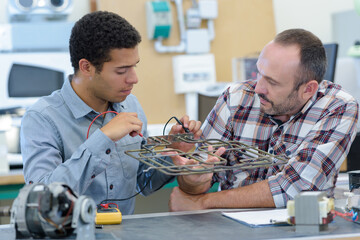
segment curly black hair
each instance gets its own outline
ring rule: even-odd
[[[69,49],[71,58],[71,62],[76,74],[79,69],[79,63],[80,59],[85,58],[92,64],[95,66],[97,72],[101,71],[104,63],[111,60],[109,53],[111,49],[134,48],[141,42],[141,37],[139,33],[130,23],[120,16],[114,13],[105,11],[95,11],[97,12],[89,13],[76,22],[72,30],[69,42]]]

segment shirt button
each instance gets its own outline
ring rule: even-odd
[[[288,149],[285,153],[288,157],[291,153]]]
[[[111,153],[111,149],[107,149],[106,152],[106,154],[110,154]]]
[[[109,186],[110,190],[114,189],[113,188],[113,184],[112,184]]]
[[[274,152],[272,149],[268,152],[271,154]]]
[[[95,178],[95,174],[94,173],[91,177],[92,179]]]

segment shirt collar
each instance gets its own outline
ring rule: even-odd
[[[63,95],[64,99],[65,102],[76,119],[83,117],[92,112],[98,114],[99,114],[85,103],[76,93],[73,89],[71,85],[71,82],[73,75],[70,75],[68,79],[65,82],[61,90],[61,94]],[[127,101],[124,101],[120,103],[111,103],[108,110],[112,110],[117,112],[121,112],[125,110],[129,107]]]
[[[303,114],[315,104],[318,100],[320,98],[324,96],[324,89],[328,86],[324,86],[328,84],[329,83],[325,80],[323,80],[319,85],[317,92],[310,98],[301,110],[301,111],[296,114],[292,116],[291,116],[289,120],[291,120],[298,116],[300,116]]]
[[[312,96],[304,106],[301,111],[302,114],[304,114],[312,105],[316,103],[318,99],[324,96],[324,84],[327,84],[327,81],[322,81],[319,85],[317,92]]]
[[[65,82],[61,90],[61,95],[62,93],[65,102],[76,119],[80,118],[88,114],[94,110],[91,108],[76,94],[71,85],[72,75],[70,75],[68,79]]]
[[[126,108],[124,103],[125,103],[125,101],[120,103],[110,103],[110,104],[109,108],[114,111],[119,112],[123,112]]]

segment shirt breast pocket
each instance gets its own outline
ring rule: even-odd
[[[116,143],[118,153],[120,157],[120,162],[122,167],[123,175],[126,179],[136,178],[139,165],[139,161],[136,159],[131,157],[126,154],[125,155],[125,151],[140,149],[141,147],[141,143],[142,139],[138,136],[137,137],[125,136],[125,137]],[[131,155],[136,155],[135,153]]]

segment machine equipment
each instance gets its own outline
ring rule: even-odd
[[[75,234],[77,240],[82,239],[95,239],[95,218],[96,206],[94,201],[90,198],[86,196],[82,196],[78,197],[67,185],[60,183],[52,183],[48,185],[37,183],[24,186],[15,200],[11,209],[11,222],[14,226],[16,239],[31,238],[43,238],[47,237],[56,238],[64,238]]]
[[[328,224],[333,221],[334,202],[334,198],[327,198],[325,192],[313,191],[305,191],[300,193],[296,196],[294,200],[289,200],[287,204],[288,213],[290,218],[290,223],[296,225],[296,232],[301,233],[318,233],[319,231],[328,230]]]

